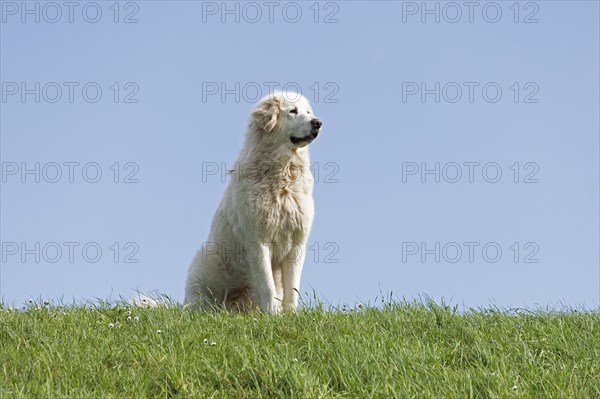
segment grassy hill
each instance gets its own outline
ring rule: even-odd
[[[296,315],[270,316],[255,314],[202,313],[176,307],[149,309],[120,305],[106,305],[73,307],[31,306],[26,312],[0,308],[0,398],[257,398],[261,397],[312,398],[600,398],[600,315],[596,312],[516,312],[485,310],[457,313],[454,309],[429,303],[396,303],[377,308],[362,307],[351,311],[329,310],[316,306],[302,310]]]

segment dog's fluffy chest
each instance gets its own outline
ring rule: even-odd
[[[300,165],[290,164],[267,180],[257,186],[259,199],[257,212],[264,224],[262,228],[266,239],[271,242],[294,243],[299,243],[304,241],[310,229],[314,212],[314,208],[312,196],[313,178],[309,169]]]

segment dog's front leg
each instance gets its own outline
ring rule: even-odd
[[[283,304],[284,310],[294,312],[297,310],[301,276],[305,258],[306,245],[302,245],[300,246],[295,246],[283,263],[282,268],[283,294]]]
[[[261,244],[257,245],[253,244],[257,251],[251,250],[248,254],[248,261],[250,266],[253,283],[253,287],[259,297],[261,310],[265,313],[279,313],[281,309],[280,303],[276,298],[276,288],[271,263],[271,250],[267,245]],[[251,252],[259,252],[257,253],[250,253]]]

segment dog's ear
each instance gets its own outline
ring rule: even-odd
[[[275,127],[277,123],[279,117],[280,111],[280,100],[276,98],[263,102],[252,114],[252,118],[254,123],[256,123],[259,128],[262,129],[268,133],[272,131]]]

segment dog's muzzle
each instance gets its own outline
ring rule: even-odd
[[[296,137],[292,136],[290,139],[293,144],[298,144],[303,142],[310,143],[318,136],[322,123],[320,120],[315,118],[315,119],[311,120],[311,131],[309,135],[302,137]]]
[[[296,137],[292,136],[290,139],[293,144],[297,144],[305,142],[308,143],[312,142],[318,135],[320,133],[317,131],[310,131],[312,132],[308,135],[303,137]]]

